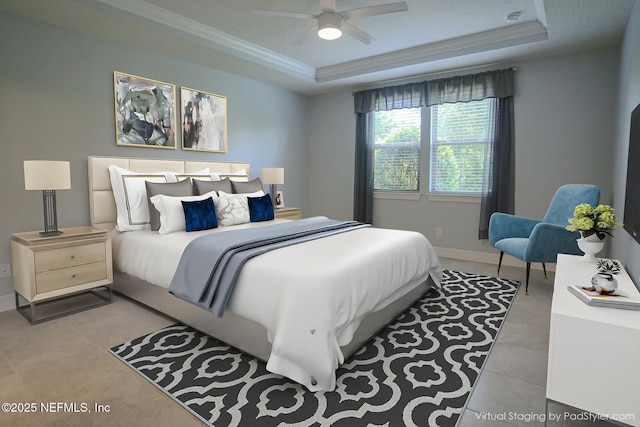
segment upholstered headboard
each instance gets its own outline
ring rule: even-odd
[[[90,207],[90,220],[92,225],[99,228],[111,230],[115,226],[117,214],[116,207],[111,185],[108,167],[114,165],[135,172],[149,173],[158,172],[193,173],[208,167],[212,171],[223,177],[227,175],[236,175],[233,173],[245,169],[247,178],[250,178],[250,163],[233,163],[185,160],[109,157],[89,156],[88,161],[89,193]]]

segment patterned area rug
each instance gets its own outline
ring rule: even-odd
[[[454,426],[465,407],[474,384],[489,353],[517,290],[518,282],[492,277],[444,270],[443,290],[434,290],[417,302],[341,366],[337,372],[337,389],[331,392],[311,392],[297,383],[266,371],[264,363],[193,329],[183,325],[174,325],[112,348],[111,352],[207,424],[221,426]]]

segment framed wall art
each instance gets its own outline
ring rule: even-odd
[[[276,197],[274,202],[274,206],[277,208],[281,208],[285,207],[284,203],[284,199],[283,192],[281,191],[277,191],[276,193]]]
[[[228,149],[227,136],[227,97],[184,87],[181,88],[182,149],[187,150],[192,150],[227,153]]]
[[[150,147],[176,149],[175,92],[175,85],[119,72],[114,71],[114,88],[116,131],[116,144],[124,146]]]

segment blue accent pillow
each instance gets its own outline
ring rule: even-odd
[[[259,197],[248,197],[248,202],[250,214],[250,222],[256,222],[272,220],[274,219],[274,211],[272,201],[270,195],[266,193],[266,195]]]
[[[215,208],[213,199],[210,197],[204,200],[188,202],[186,201],[181,201],[185,215],[185,224],[187,232],[217,228],[218,226]]]

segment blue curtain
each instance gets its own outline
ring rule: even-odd
[[[353,211],[354,219],[361,222],[372,224],[373,205],[374,175],[373,138],[370,137],[371,126],[370,122],[371,116],[367,113],[356,113],[356,143],[354,191],[354,206]]]
[[[374,149],[372,144],[370,120],[372,112],[406,108],[428,107],[437,104],[475,101],[490,98],[499,98],[495,127],[494,144],[491,148],[491,160],[485,169],[479,231],[479,238],[486,239],[488,235],[488,225],[491,214],[497,211],[513,213],[513,142],[513,113],[514,69],[500,70],[388,87],[373,89],[354,93],[354,108],[356,115],[356,144],[354,210],[354,220],[371,223],[373,215],[373,165]]]
[[[491,151],[487,157],[489,161],[484,170],[478,239],[488,239],[489,219],[494,212],[514,213],[514,155],[513,96],[498,99],[494,116],[492,145],[486,148]]]

